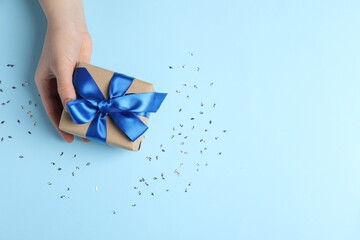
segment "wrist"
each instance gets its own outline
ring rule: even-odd
[[[39,0],[47,19],[48,23],[48,28],[57,30],[66,29],[70,29],[76,31],[83,32],[87,32],[87,27],[83,7],[82,0],[63,0],[59,1],[47,0]]]

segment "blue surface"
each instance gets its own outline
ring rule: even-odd
[[[86,1],[85,5],[89,28],[94,41],[93,64],[121,72],[154,83],[158,90],[170,93],[161,110],[151,118],[150,127],[140,152],[135,153],[92,143],[86,144],[78,140],[70,145],[62,141],[47,118],[39,100],[33,79],[46,29],[45,19],[36,1],[0,1],[1,50],[0,61],[0,104],[0,123],[1,152],[0,179],[0,240],[31,239],[277,239],[360,239],[360,204],[360,114],[359,110],[360,68],[359,1],[179,1],[158,0],[152,1]],[[143,177],[149,186],[140,181]]]

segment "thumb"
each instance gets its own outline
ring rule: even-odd
[[[66,103],[72,100],[76,100],[76,93],[72,82],[72,78],[74,67],[68,66],[70,67],[63,67],[59,69],[55,73],[57,80],[57,90],[64,108],[66,112],[67,110]]]

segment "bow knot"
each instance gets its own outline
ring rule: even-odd
[[[104,115],[102,116],[108,115],[109,108],[110,104],[110,100],[103,100],[99,102],[98,105],[98,110]]]
[[[79,124],[90,123],[86,136],[89,139],[106,143],[107,130],[106,127],[106,117],[110,117],[118,128],[122,130],[127,137],[133,142],[137,139],[149,128],[139,119],[139,115],[148,117],[149,113],[156,113],[167,94],[164,93],[150,92],[134,94],[126,94],[134,79],[134,78],[118,73],[114,73],[110,81],[109,92],[109,99],[105,99],[101,91],[92,77],[85,67],[75,68],[73,79],[74,86],[77,94],[77,99],[67,103],[69,113],[74,123]]]

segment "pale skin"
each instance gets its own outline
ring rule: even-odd
[[[92,50],[92,41],[89,33],[87,29],[84,13],[82,0],[38,0],[46,16],[48,23],[48,27],[42,52],[35,75],[35,81],[41,97],[42,102],[46,111],[54,126],[62,137],[68,142],[73,142],[74,136],[70,134],[62,131],[58,127],[63,107],[66,111],[66,102],[76,99],[76,94],[72,82],[72,74],[77,61],[90,62]]]

